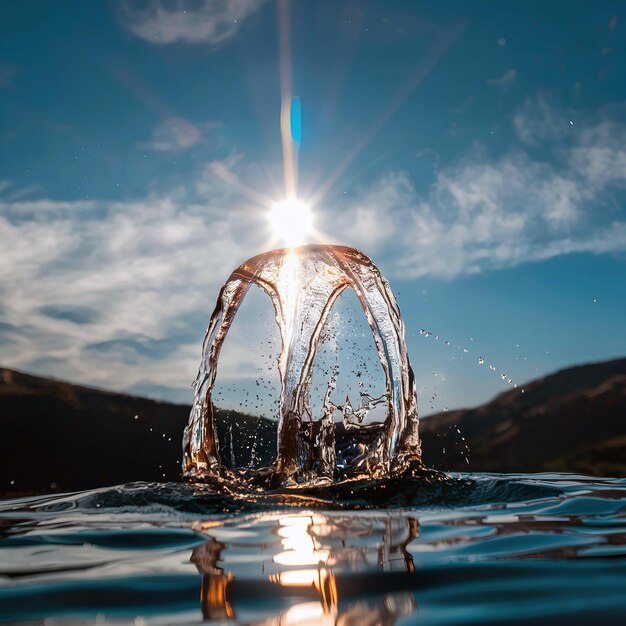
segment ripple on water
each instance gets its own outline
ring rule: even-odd
[[[340,504],[331,500],[337,491],[307,490],[303,493],[285,490],[262,497],[255,493],[235,494],[199,485],[138,483],[77,493],[0,502],[0,619],[26,622],[51,617],[92,622],[105,619],[165,623],[234,616],[241,624],[323,624],[354,620],[385,624],[405,623],[428,624],[530,623],[550,619],[551,624],[626,623],[626,480],[555,475],[478,475],[454,475],[450,480],[354,483],[354,493]]]

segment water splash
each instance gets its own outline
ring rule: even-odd
[[[404,324],[397,304],[389,285],[369,257],[353,248],[328,245],[309,245],[296,248],[280,249],[253,257],[234,270],[221,290],[204,341],[202,359],[195,385],[195,397],[184,439],[183,471],[186,478],[205,479],[229,473],[220,461],[215,422],[215,411],[211,395],[216,376],[220,350],[237,311],[252,283],[257,285],[271,298],[282,343],[278,363],[281,386],[278,421],[276,462],[267,472],[254,472],[254,479],[269,476],[272,484],[286,485],[305,482],[330,482],[356,476],[378,478],[415,469],[422,470],[415,380],[409,363],[404,336]],[[371,329],[386,381],[386,393],[379,399],[362,394],[361,405],[355,409],[348,398],[341,408],[330,401],[337,374],[330,378],[320,419],[312,414],[309,398],[314,360],[324,325],[337,298],[348,287],[354,289]],[[338,465],[336,457],[334,413],[337,409],[342,413],[345,432],[361,428],[364,440],[358,445],[359,453]],[[382,403],[386,403],[387,415],[382,426],[361,426],[367,413]]]

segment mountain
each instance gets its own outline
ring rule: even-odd
[[[183,431],[189,416],[190,407],[105,391],[34,376],[0,367],[0,494],[23,494],[77,490],[141,480],[148,481],[180,481]],[[232,438],[237,464],[248,464],[255,434],[260,430],[263,440],[275,439],[275,426],[267,420],[217,409],[218,436],[229,448],[221,451],[223,457],[230,455],[230,442]],[[272,452],[257,445],[255,452],[270,462]]]
[[[424,460],[429,466],[452,471],[522,472],[561,471],[576,472],[594,475],[626,476],[626,358],[568,368],[525,385],[501,394],[490,402],[478,408],[451,411],[424,418],[420,423]]]
[[[189,415],[189,407],[70,384],[0,368],[0,496],[76,490],[140,480],[153,481],[180,480],[181,437]],[[570,368],[529,383],[522,389],[511,389],[481,407],[447,412],[422,419],[420,424],[425,464],[445,470],[513,472],[570,471],[597,475],[626,476],[626,358]],[[255,434],[261,433],[255,451],[269,464],[275,439],[275,423],[265,419],[217,409],[218,436],[223,443],[222,459],[235,455],[236,464],[246,465],[250,460]]]

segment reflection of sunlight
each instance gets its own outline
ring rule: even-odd
[[[302,570],[290,570],[278,573],[274,578],[278,583],[284,586],[294,586],[313,585],[319,577],[319,571],[316,569],[304,569]]]
[[[330,555],[330,551],[326,549],[318,549],[310,530],[315,523],[313,517],[294,517],[285,517],[280,520],[278,531],[284,551],[275,555],[273,559],[276,564],[291,566],[317,566],[317,568],[300,569],[283,571],[271,576],[272,581],[286,587],[314,588],[320,595],[320,604],[306,604],[293,607],[295,621],[283,622],[296,624],[307,623],[324,623],[318,618],[336,610],[337,600],[337,591],[335,578],[332,572],[325,567]],[[303,615],[297,610],[300,606],[307,607],[307,613],[314,605],[316,613],[313,617]]]
[[[339,514],[331,516],[303,511],[299,514],[261,516],[261,524],[270,526],[274,542],[261,544],[272,550],[263,559],[263,572],[270,557],[273,564],[266,579],[257,581],[238,576],[249,567],[250,557],[235,553],[229,559],[222,556],[228,545],[213,538],[192,550],[191,561],[202,574],[201,605],[204,618],[214,620],[237,619],[237,601],[280,601],[281,612],[253,622],[256,626],[334,626],[386,624],[390,626],[402,618],[412,615],[418,608],[412,591],[395,590],[384,583],[386,572],[411,574],[416,569],[407,547],[419,534],[418,520],[404,515],[364,516]],[[240,547],[249,545],[249,537],[258,535],[244,524],[235,529],[220,526],[223,522],[194,522],[194,531],[218,530],[219,537]],[[361,571],[358,599],[352,598],[350,588],[354,589],[355,579],[349,575]],[[240,571],[225,573],[221,561],[228,562]],[[338,603],[340,586],[343,590],[342,604]],[[279,553],[270,556],[277,547]]]
[[[323,607],[317,602],[307,602],[298,604],[292,607],[280,616],[280,626],[333,626],[336,622],[336,614],[333,612],[329,613],[325,613]]]
[[[313,538],[308,529],[313,522],[311,517],[286,517],[281,519],[278,531],[284,551],[275,555],[272,561],[281,565],[312,565],[325,564],[329,557],[329,551],[317,549]]]
[[[336,610],[338,599],[337,585],[334,573],[323,566],[316,569],[294,570],[278,573],[271,576],[270,580],[284,587],[313,588],[320,594],[320,602],[324,612],[327,613]]]
[[[276,564],[291,566],[310,565],[316,565],[320,563],[325,563],[329,556],[329,552],[325,550],[305,550],[299,549],[278,553],[273,559]]]

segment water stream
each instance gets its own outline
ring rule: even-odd
[[[354,248],[331,245],[309,245],[272,251],[251,258],[234,270],[220,291],[204,340],[202,359],[195,384],[195,396],[188,425],[185,431],[183,468],[186,478],[205,479],[227,474],[233,478],[233,468],[226,469],[220,458],[215,422],[216,412],[211,396],[216,377],[220,351],[233,320],[250,286],[258,285],[271,299],[281,339],[281,348],[277,364],[281,382],[275,464],[264,472],[238,472],[238,479],[263,476],[272,485],[303,483],[325,484],[351,477],[379,478],[414,471],[422,471],[415,383],[405,344],[404,325],[397,303],[388,283],[369,257]],[[310,391],[316,352],[325,323],[337,298],[347,287],[354,290],[370,327],[386,381],[386,394],[375,399],[363,391],[359,407],[346,400],[342,406],[330,401],[336,378],[336,371],[329,378],[321,415],[314,415],[311,408]],[[344,431],[352,434],[352,454],[342,455],[342,463],[338,465],[334,417],[336,410],[342,414]],[[370,411],[381,404],[387,405],[386,419],[382,425],[367,425],[363,422]]]

